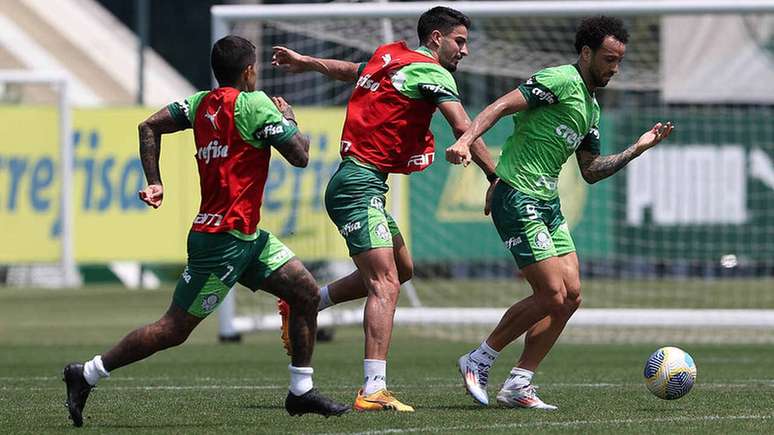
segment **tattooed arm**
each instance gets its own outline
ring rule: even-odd
[[[288,162],[295,167],[305,168],[308,164],[309,158],[309,148],[310,142],[308,137],[298,131],[287,141],[273,145]],[[297,129],[298,126],[297,121],[291,105],[286,102],[282,97],[271,97],[274,104],[283,115],[285,119],[294,124]]]
[[[581,173],[585,181],[591,184],[606,178],[616,173],[632,160],[640,155],[648,149],[654,146],[668,137],[673,129],[671,122],[667,122],[666,124],[658,123],[640,137],[637,142],[629,147],[621,153],[605,156],[601,156],[596,152],[580,148],[576,153],[577,158]]]
[[[163,188],[159,168],[160,147],[161,135],[184,130],[173,117],[168,108],[165,107],[152,115],[138,126],[140,147],[139,148],[140,158],[148,185],[145,189],[139,192],[140,199],[148,205],[154,208],[159,208],[163,199]]]

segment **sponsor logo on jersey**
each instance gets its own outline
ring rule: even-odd
[[[538,249],[545,250],[550,248],[552,244],[552,241],[550,236],[546,230],[540,230],[535,236],[535,242],[534,240],[535,245]]]
[[[274,136],[280,135],[285,132],[283,125],[278,123],[274,124],[269,124],[265,125],[262,129],[257,130],[253,136],[258,140],[264,140]],[[284,122],[287,123],[287,121]]]
[[[362,226],[360,221],[356,221],[358,222],[350,222],[346,224],[339,230],[340,234],[344,237],[346,237],[351,233],[355,231],[360,230]]]
[[[390,77],[392,82],[393,87],[398,90],[403,90],[407,77],[401,70],[391,73]]]
[[[384,241],[388,241],[391,239],[391,235],[389,229],[385,223],[380,223],[375,227],[374,231],[377,237]]]
[[[370,206],[377,209],[382,210],[384,209],[384,201],[382,198],[377,196],[378,197],[372,197],[370,201]]]
[[[549,104],[554,104],[558,102],[558,99],[554,93],[547,88],[536,81],[534,77],[530,77],[525,83],[525,85],[531,87],[530,93],[534,96],[540,101],[545,102]]]
[[[187,119],[190,119],[189,115],[190,111],[190,106],[189,102],[185,99],[177,102],[176,103]]]
[[[540,176],[535,182],[536,187],[544,187],[549,190],[552,191],[556,190],[558,183],[558,179],[556,178],[544,176]]]
[[[196,225],[218,226],[222,223],[223,216],[219,214],[205,213],[199,213],[195,218],[193,223]]]
[[[390,63],[392,59],[390,54],[389,53],[382,55],[382,60],[384,63],[382,67],[386,66]]]
[[[340,148],[342,153],[347,153],[350,149],[352,145],[352,143],[351,141],[341,140],[340,143]]]
[[[216,110],[214,114],[209,113],[209,111],[206,111],[203,116],[208,120],[209,120],[212,125],[213,130],[217,130],[219,129],[217,123],[217,116],[221,110],[222,106],[219,106],[217,110]]]
[[[371,79],[371,74],[365,74],[358,79],[356,86],[361,87],[372,92],[374,92],[378,90],[380,86],[379,82]]]
[[[419,85],[419,89],[422,94],[428,96],[445,96],[456,97],[456,95],[442,86],[438,84],[428,84],[424,83]]]
[[[555,134],[564,140],[566,144],[567,150],[575,150],[579,146],[583,139],[581,135],[580,135],[571,128],[563,124],[562,124],[555,128]]]
[[[434,156],[433,152],[411,156],[407,162],[407,166],[416,166],[423,167],[432,164]]]
[[[271,257],[270,256],[269,263],[271,264],[275,264],[283,261],[291,257],[291,252],[288,248],[283,248],[281,251],[275,254]]]
[[[201,306],[204,311],[212,311],[218,304],[220,300],[219,296],[216,294],[210,294],[205,297],[202,301]]]
[[[205,164],[209,164],[212,159],[219,158],[224,158],[228,157],[228,151],[229,147],[227,144],[221,145],[217,139],[216,139],[209,142],[207,146],[204,146],[199,148],[196,155],[199,160],[203,160]]]
[[[505,247],[510,250],[512,248],[522,243],[522,241],[521,237],[512,237],[510,238],[504,242]]]
[[[182,276],[183,280],[187,283],[191,283],[190,282],[192,278],[189,272],[189,270],[187,266],[186,266],[182,274]]]

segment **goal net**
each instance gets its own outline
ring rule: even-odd
[[[461,61],[455,76],[462,100],[471,116],[542,68],[576,61],[573,36],[581,16],[605,14],[622,17],[631,35],[621,73],[596,95],[602,108],[602,154],[620,152],[657,121],[670,120],[678,125],[672,137],[611,178],[591,186],[584,184],[573,158],[565,165],[559,181],[563,212],[569,222],[580,260],[583,302],[563,338],[585,341],[674,341],[676,332],[683,341],[772,341],[774,333],[774,113],[774,1],[582,1],[511,2],[451,2],[447,4],[468,14],[474,21],[469,35],[469,56]],[[248,5],[212,7],[213,41],[231,32],[256,42],[259,56],[259,88],[271,95],[280,95],[297,108],[301,128],[312,136],[311,167],[299,172],[275,158],[267,190],[265,226],[293,249],[323,285],[353,270],[342,240],[326,216],[321,199],[328,178],[338,165],[338,136],[352,85],[331,80],[316,73],[290,74],[271,67],[272,45],[282,45],[311,56],[365,62],[380,43],[402,39],[417,47],[416,20],[432,3],[332,3],[309,5]],[[414,257],[415,277],[403,290],[395,321],[421,333],[468,340],[480,339],[512,303],[532,293],[482,209],[487,182],[476,167],[458,168],[444,162],[442,150],[455,140],[445,120],[437,116],[431,125],[437,141],[436,162],[427,171],[407,177],[391,175],[391,206]],[[239,289],[222,311],[221,335],[279,327],[274,300]],[[320,325],[359,323],[362,318],[362,301],[321,312]],[[503,118],[484,138],[495,157],[512,129],[512,121]]]
[[[0,116],[5,127],[3,145],[0,149],[0,181],[2,196],[0,204],[4,229],[0,242],[3,247],[0,257],[0,284],[16,286],[56,287],[72,287],[81,284],[74,258],[72,172],[72,151],[71,141],[72,127],[68,79],[60,73],[23,70],[0,70]]]

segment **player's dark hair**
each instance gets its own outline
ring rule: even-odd
[[[256,62],[256,46],[246,39],[235,35],[229,35],[218,40],[213,46],[211,54],[211,66],[215,77],[219,84],[235,84],[246,67]]]
[[[628,31],[624,27],[623,22],[619,18],[604,16],[585,17],[581,22],[576,32],[575,45],[576,50],[580,54],[583,46],[587,46],[593,50],[597,50],[602,44],[604,40],[607,36],[611,36],[625,45],[628,41],[629,35]]]
[[[419,19],[417,29],[417,33],[420,44],[424,44],[434,30],[440,31],[443,35],[447,35],[457,26],[462,25],[469,29],[471,25],[471,21],[469,17],[457,10],[442,6],[437,6],[423,13]]]

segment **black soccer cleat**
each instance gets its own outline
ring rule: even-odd
[[[93,387],[85,379],[83,375],[84,366],[80,363],[71,363],[64,367],[63,376],[63,380],[66,384],[67,396],[66,404],[72,421],[75,427],[81,427],[83,424],[83,418],[82,413],[87,399]]]
[[[326,417],[332,416],[339,416],[350,410],[349,406],[337,402],[319,393],[317,389],[314,388],[300,396],[296,396],[292,392],[288,392],[285,402],[285,407],[288,413],[292,416],[299,416],[308,413],[313,413],[322,415]]]

